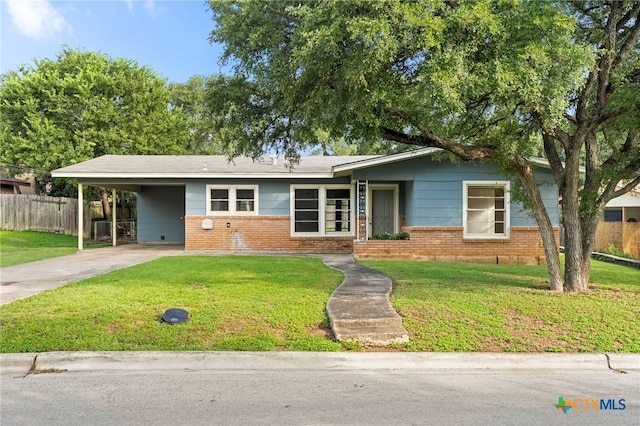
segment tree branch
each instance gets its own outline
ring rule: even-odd
[[[628,30],[628,34],[622,34],[627,38],[619,50],[612,65],[615,70],[622,62],[626,61],[629,56],[636,46],[637,43],[640,36],[640,3],[635,5],[635,16],[629,16],[629,19],[635,19],[635,24]],[[626,23],[623,18],[621,21]],[[627,15],[634,11],[632,10]]]
[[[389,114],[403,120],[420,131],[420,135],[409,135],[383,126],[379,128],[381,135],[384,139],[390,140],[416,146],[433,147],[440,148],[453,154],[459,158],[466,161],[493,157],[496,147],[490,145],[478,146],[466,145],[458,142],[452,139],[442,137],[435,134],[430,131],[423,124],[414,122],[408,118],[407,114],[403,111],[395,108],[388,107],[384,110]]]
[[[611,197],[607,200],[607,202],[612,199],[623,195],[629,192],[640,185],[640,175],[634,179],[629,181],[621,188],[611,193]]]
[[[562,192],[565,185],[565,181],[566,177],[565,170],[555,145],[555,139],[549,135],[543,133],[543,145],[545,153],[550,164],[553,175],[557,185]]]

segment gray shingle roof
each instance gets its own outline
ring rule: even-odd
[[[333,166],[371,159],[380,156],[316,156],[302,157],[300,163],[291,168],[283,158],[278,158],[277,164],[273,166],[271,157],[263,157],[255,161],[246,157],[239,157],[231,161],[225,156],[174,156],[152,155],[106,155],[91,160],[58,169],[52,172],[54,177],[192,177],[205,177],[222,175],[231,176],[242,176],[311,175],[331,175]]]

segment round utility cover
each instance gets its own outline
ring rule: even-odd
[[[162,320],[166,322],[171,324],[175,324],[184,322],[188,320],[188,313],[185,309],[173,308],[168,310],[163,314]]]

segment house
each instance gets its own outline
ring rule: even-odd
[[[105,156],[56,170],[51,174],[55,177],[77,178],[80,185],[94,185],[137,192],[137,242],[168,242],[184,244],[186,252],[207,251],[221,253],[302,253],[351,252],[358,258],[392,258],[510,263],[544,263],[544,253],[538,226],[521,205],[511,199],[512,182],[501,174],[496,166],[487,162],[453,164],[433,156],[438,149],[427,148],[386,156],[303,157],[293,168],[277,157],[267,157],[254,161],[248,158],[227,159],[221,156]],[[535,160],[536,173],[544,200],[554,225],[558,225],[558,192],[545,160]],[[374,240],[372,236],[408,233],[408,240]]]
[[[605,222],[640,222],[640,188],[636,188],[628,193],[613,199],[606,204],[602,220]]]
[[[598,225],[595,238],[595,251],[607,251],[613,246],[620,251],[635,258],[640,258],[640,187],[635,189],[619,197],[613,199],[607,203],[601,220]]]
[[[22,186],[27,188],[31,187],[31,183],[21,179],[11,177],[3,173],[0,173],[0,194],[23,194]],[[27,193],[30,191],[26,191]]]

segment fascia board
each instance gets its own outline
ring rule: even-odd
[[[343,174],[343,173],[359,169],[406,160],[407,159],[429,155],[442,150],[438,148],[428,148],[423,150],[410,151],[403,153],[395,154],[378,158],[340,165],[334,166],[332,169],[335,175]],[[548,160],[540,157],[532,157],[528,160],[535,166],[551,169],[551,166]],[[580,166],[580,172],[585,173],[585,168]]]
[[[255,174],[245,174],[223,173],[219,174],[201,173],[184,173],[180,174],[158,173],[103,173],[81,172],[72,172],[66,173],[52,172],[52,177],[76,178],[109,179],[227,179],[231,178],[262,179],[287,179],[296,178],[305,179],[332,178],[335,176],[331,173],[277,173]]]
[[[408,151],[401,153],[384,156],[371,159],[334,166],[332,168],[334,175],[338,173],[344,172],[386,164],[413,158],[432,154],[442,150],[438,148],[426,148],[421,150]]]

